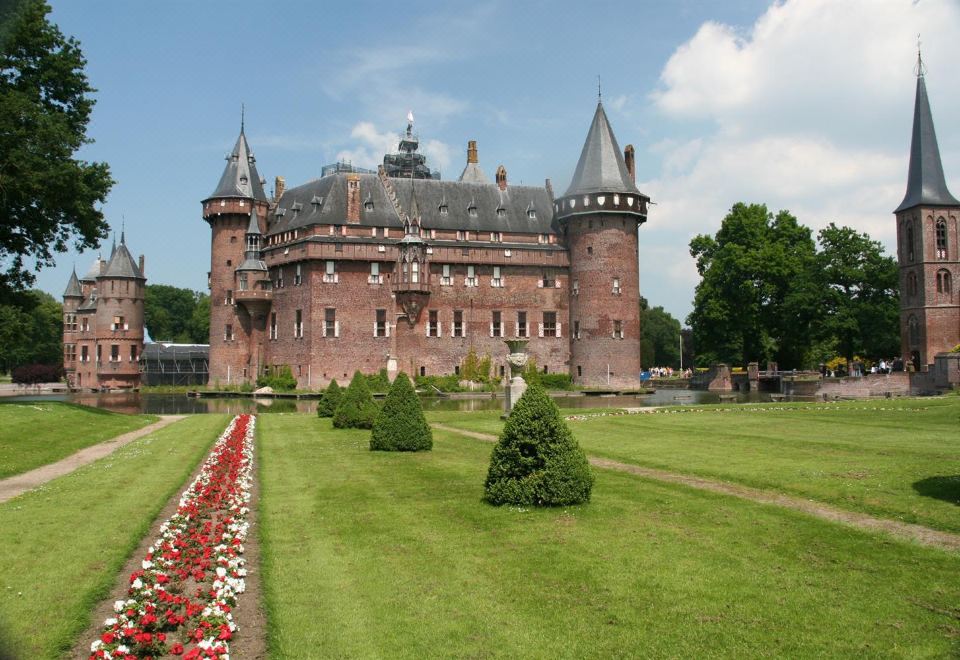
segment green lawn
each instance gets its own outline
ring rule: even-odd
[[[88,625],[91,608],[109,593],[124,562],[135,549],[166,502],[185,486],[185,481],[230,419],[221,415],[198,415],[180,421],[117,450],[111,455],[86,466],[39,489],[0,504],[0,616],[0,657],[57,657],[70,648],[76,635]]]
[[[25,472],[40,466],[60,460],[86,447],[142,427],[157,420],[154,415],[125,415],[92,408],[57,402],[0,402],[0,479]]]
[[[691,406],[653,414],[600,417],[569,423],[586,453],[628,463],[715,478],[798,495],[850,509],[956,532],[960,529],[960,396],[895,400],[879,400],[821,404],[776,404],[749,406]],[[441,420],[450,426],[496,434],[503,425],[496,414],[461,413],[460,417]]]
[[[258,444],[261,487],[261,538],[272,657],[621,657],[630,656],[727,657],[781,656],[948,657],[959,653],[960,556],[900,542],[813,519],[798,513],[599,469],[592,504],[569,509],[529,510],[485,505],[481,498],[491,445],[435,430],[435,451],[418,454],[368,452],[368,431],[332,431],[329,421],[305,415],[261,415]]]

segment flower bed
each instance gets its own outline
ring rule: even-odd
[[[181,496],[177,512],[161,526],[159,537],[149,549],[140,569],[131,574],[127,599],[114,602],[116,616],[106,619],[101,637],[92,642],[90,658],[118,659],[151,658],[169,655],[187,658],[229,658],[229,640],[237,628],[230,613],[245,588],[243,546],[248,530],[247,516],[252,482],[252,460],[255,417],[241,414],[234,418],[217,441],[197,477]]]

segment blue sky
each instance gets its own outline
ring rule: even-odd
[[[894,239],[892,214],[904,193],[915,80],[913,73],[917,35],[921,32],[928,85],[949,187],[960,195],[960,127],[955,109],[960,103],[960,5],[950,0],[842,0],[623,2],[320,3],[53,1],[52,17],[64,33],[80,39],[97,102],[82,158],[107,161],[117,182],[103,210],[117,232],[124,221],[130,250],[146,255],[148,281],[204,290],[209,262],[209,229],[200,216],[200,201],[213,191],[238,131],[241,102],[246,104],[246,132],[269,190],[278,174],[292,186],[318,176],[321,167],[342,157],[372,168],[391,149],[411,109],[425,152],[447,180],[457,177],[464,164],[467,139],[478,140],[481,165],[490,177],[502,162],[511,181],[542,185],[547,177],[561,194],[568,184],[595,108],[597,75],[601,75],[604,103],[619,142],[637,147],[638,186],[657,202],[640,234],[641,293],[682,320],[689,313],[697,276],[686,246],[696,233],[714,233],[728,208],[737,201],[766,202],[773,210],[788,208],[815,230],[832,221],[866,231],[892,249]],[[97,254],[66,253],[37,279],[39,287],[59,297],[74,264],[83,273]]]

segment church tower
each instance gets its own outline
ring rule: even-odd
[[[641,357],[640,352],[641,336],[639,303],[638,226],[646,221],[649,198],[638,190],[634,181],[635,171],[629,169],[611,128],[602,104],[599,102],[569,189],[555,203],[555,214],[569,249],[570,371],[574,383],[585,386],[620,388],[636,388],[640,386]],[[632,158],[633,148],[628,146],[627,152]]]
[[[960,202],[949,191],[946,184],[925,83],[923,61],[918,57],[916,93],[907,188],[904,199],[896,210],[898,256],[900,276],[900,323],[902,356],[919,371],[933,363],[936,353],[948,351],[960,342],[960,301],[956,290],[960,269],[958,253],[958,219],[960,215]]]
[[[244,279],[253,286],[254,281],[260,282],[259,258],[260,240],[260,218],[267,218],[269,203],[241,122],[241,130],[216,189],[203,203],[203,217],[211,229],[211,263],[209,275],[211,306],[209,349],[210,383],[233,384],[255,381],[260,367],[263,333],[269,300],[254,300],[253,290],[262,290],[257,287],[237,295]],[[258,268],[255,275],[245,268],[250,265],[246,258],[251,251]],[[253,250],[247,250],[252,242],[255,246]],[[251,232],[255,225],[258,232]],[[241,297],[243,304],[237,304]]]

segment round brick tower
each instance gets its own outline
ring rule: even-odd
[[[570,255],[570,370],[574,383],[584,386],[618,389],[634,389],[640,387],[641,356],[640,352],[641,336],[639,304],[638,228],[646,220],[648,197],[639,192],[634,181],[634,171],[625,161],[601,104],[599,103],[570,186],[566,193],[555,201],[555,215],[562,228]],[[628,160],[632,166],[632,147],[627,147]]]
[[[144,303],[146,278],[143,273],[143,259],[141,255],[139,264],[135,262],[125,243],[125,235],[121,233],[120,243],[114,250],[102,274],[96,279],[98,295],[94,320],[95,335],[99,360],[97,367],[99,388],[137,388],[140,384],[139,358],[143,348],[144,336]]]
[[[248,229],[251,222],[251,210],[256,207],[254,218],[266,218],[269,203],[263,189],[263,183],[256,169],[254,155],[250,149],[241,124],[241,131],[233,150],[226,158],[227,164],[215,191],[203,203],[203,218],[211,226],[211,260],[209,283],[211,301],[209,351],[209,384],[232,384],[253,381],[258,377],[259,361],[259,347],[250,345],[254,339],[261,340],[265,319],[248,311],[247,305],[237,305],[238,276],[236,271],[245,261]]]

